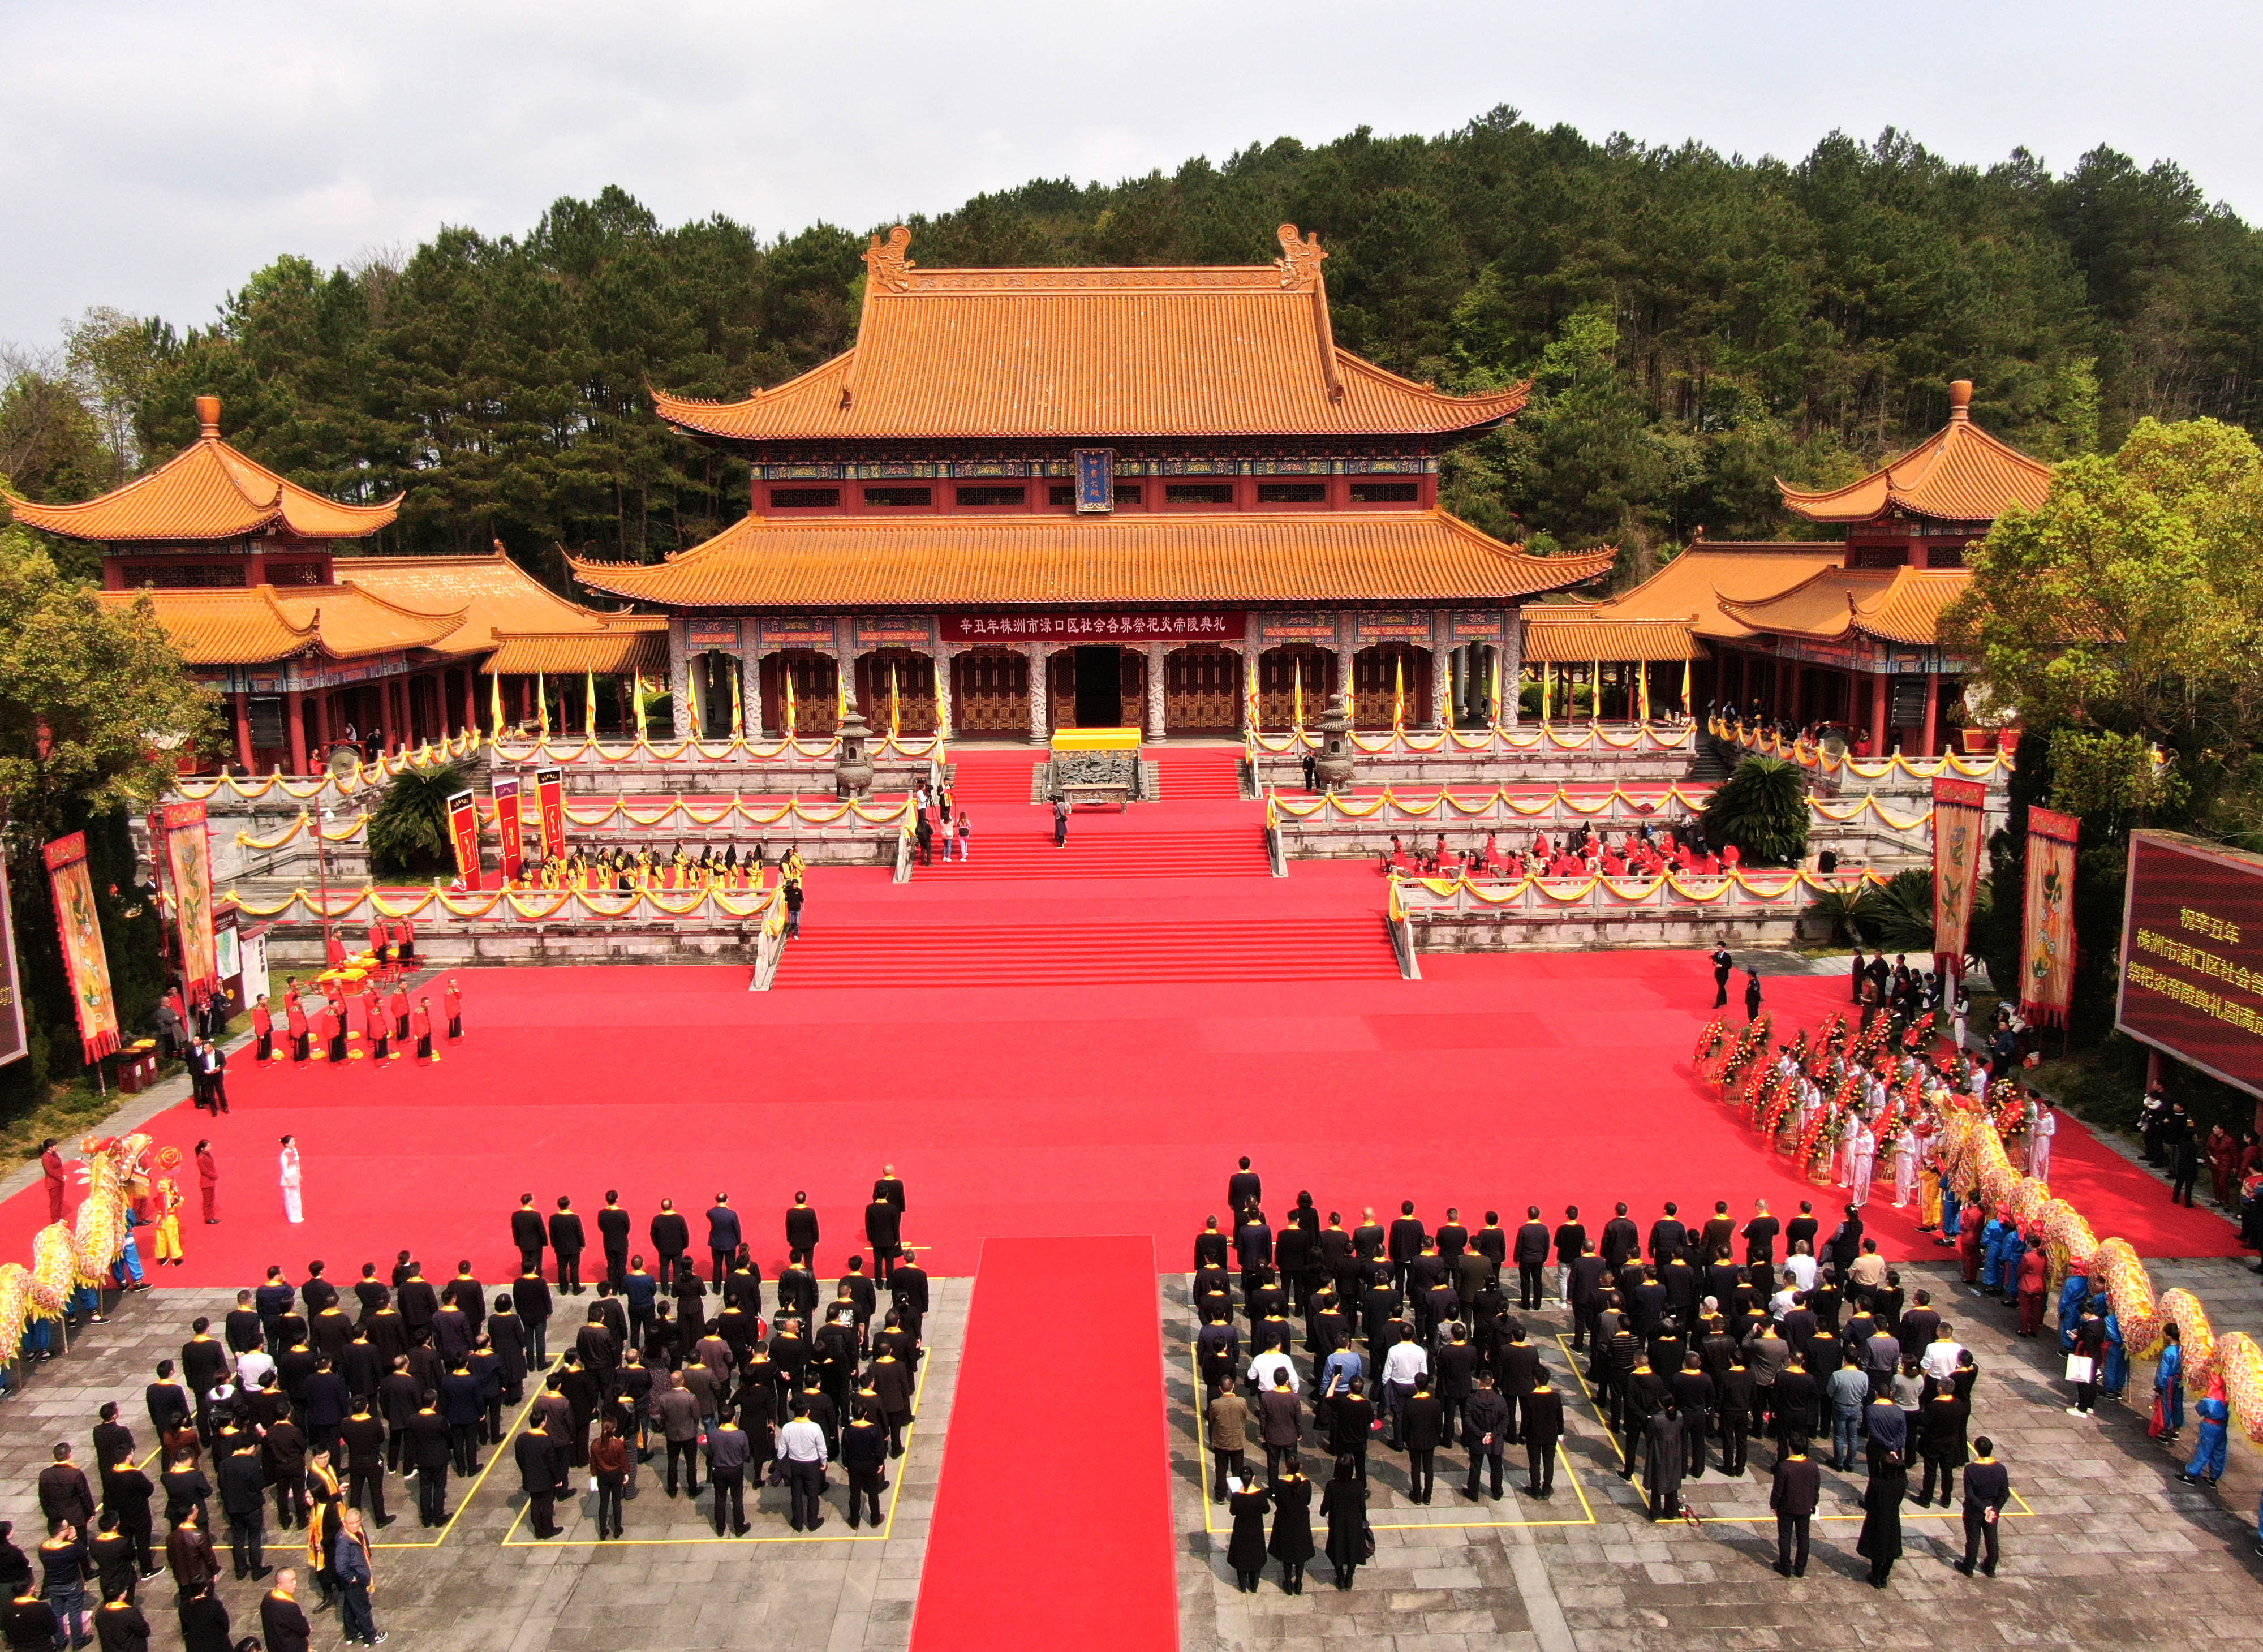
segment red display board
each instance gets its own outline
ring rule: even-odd
[[[2122,1031],[2255,1096],[2263,1097],[2263,858],[2167,833],[2142,831],[2132,834],[2125,904],[2117,1025]]]

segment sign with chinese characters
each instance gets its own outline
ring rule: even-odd
[[[1334,648],[1338,637],[1337,615],[1324,612],[1263,612],[1257,616],[1260,640],[1268,644],[1309,642]]]
[[[946,641],[965,642],[1052,641],[1093,642],[1239,641],[1245,635],[1246,614],[1238,611],[1230,612],[1188,613],[1152,613],[1117,612],[997,615],[950,614],[943,619],[943,634]]]
[[[935,623],[929,617],[918,615],[858,616],[854,622],[856,646],[860,648],[890,646],[932,647],[935,641]]]
[[[1073,450],[1076,511],[1080,513],[1110,513],[1113,509],[1115,457],[1114,450],[1106,448],[1080,448]]]
[[[835,628],[830,618],[789,617],[777,618],[763,617],[756,621],[759,646],[765,648],[831,648],[835,642]]]
[[[1358,612],[1356,621],[1357,641],[1361,643],[1396,641],[1430,645],[1433,640],[1433,617],[1428,611],[1371,611]]]
[[[2254,1096],[2263,1097],[2263,857],[2202,844],[2173,834],[2141,830],[2132,835],[2129,850],[2116,1026],[2122,1031]]]
[[[741,636],[740,622],[737,619],[692,618],[686,620],[686,648],[690,650],[719,649],[734,652],[740,647]]]
[[[1448,617],[1450,640],[1456,644],[1474,641],[1502,642],[1505,639],[1504,617],[1500,610],[1453,610]]]

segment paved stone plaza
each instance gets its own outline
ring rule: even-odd
[[[2253,1517],[2263,1482],[2253,1452],[2235,1445],[2230,1472],[2216,1492],[2180,1486],[2174,1460],[2144,1437],[2149,1391],[2090,1420],[2070,1417],[2054,1339],[2017,1339],[2010,1309],[1980,1301],[1947,1271],[1922,1263],[1901,1268],[1907,1289],[1929,1288],[1982,1366],[1970,1432],[1993,1436],[2019,1499],[2003,1532],[2004,1562],[1998,1579],[1965,1579],[1948,1566],[1962,1554],[1962,1524],[1954,1514],[1905,1506],[1905,1554],[1884,1592],[1867,1586],[1867,1563],[1855,1557],[1862,1479],[1826,1470],[1809,1576],[1792,1582],[1777,1576],[1767,1482],[1774,1447],[1755,1441],[1741,1482],[1712,1473],[1684,1488],[1701,1524],[1651,1525],[1635,1489],[1617,1478],[1618,1452],[1591,1404],[1564,1342],[1569,1318],[1552,1311],[1526,1319],[1566,1402],[1566,1433],[1552,1499],[1523,1499],[1522,1451],[1510,1448],[1507,1492],[1498,1504],[1461,1499],[1467,1453],[1440,1450],[1432,1504],[1406,1503],[1405,1456],[1376,1446],[1370,1459],[1371,1511],[1378,1552],[1348,1593],[1333,1588],[1325,1555],[1315,1556],[1301,1597],[1284,1596],[1273,1565],[1256,1595],[1239,1594],[1224,1559],[1228,1522],[1206,1499],[1185,1276],[1166,1279],[1161,1294],[1181,1556],[1182,1638],[1186,1652],[1233,1652],[1317,1638],[1391,1652],[1656,1652],[1656,1648],[2035,1646],[2114,1648],[2182,1644],[2263,1646]],[[2257,1321],[2258,1279],[2239,1262],[2156,1265],[2156,1284],[2196,1289],[2233,1330]],[[1331,1470],[1324,1455],[1308,1454],[1306,1471],[1323,1482]],[[1314,1495],[1315,1542],[1326,1542]]]
[[[840,1471],[832,1471],[827,1525],[812,1536],[791,1532],[784,1489],[748,1490],[748,1539],[715,1539],[705,1490],[696,1508],[663,1491],[664,1452],[645,1465],[625,1510],[625,1541],[595,1544],[593,1495],[560,1504],[561,1537],[539,1544],[528,1533],[508,1440],[468,1485],[451,1476],[449,1526],[434,1533],[417,1526],[413,1483],[388,1475],[387,1510],[402,1517],[379,1536],[374,1612],[391,1645],[459,1652],[674,1652],[680,1648],[825,1648],[827,1652],[900,1652],[907,1644],[955,1385],[970,1286],[957,1279],[935,1283],[916,1422],[892,1472],[879,1536],[850,1531]],[[91,1478],[90,1429],[102,1402],[115,1399],[144,1449],[154,1444],[142,1395],[156,1360],[175,1356],[198,1314],[220,1319],[234,1293],[155,1288],[121,1301],[108,1323],[90,1327],[72,1351],[38,1369],[26,1393],[0,1404],[0,1516],[18,1522],[17,1539],[28,1551],[40,1524],[34,1479],[54,1440],[70,1438]],[[223,1591],[239,1634],[256,1632],[260,1584],[230,1580],[224,1527],[219,1535]],[[161,1647],[179,1645],[169,1577],[146,1584],[142,1596]],[[334,1615],[315,1614],[311,1582],[300,1590],[322,1648],[340,1644]],[[271,1541],[268,1564],[291,1563],[286,1544]],[[554,1331],[578,1299],[564,1298],[553,1324]]]

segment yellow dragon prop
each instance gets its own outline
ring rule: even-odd
[[[71,1223],[53,1223],[36,1235],[31,1267],[12,1262],[0,1265],[0,1360],[13,1360],[31,1325],[40,1321],[61,1321],[75,1290],[102,1286],[125,1248],[127,1214],[133,1200],[146,1197],[149,1190],[148,1135],[138,1133],[121,1137],[88,1137],[81,1142],[88,1192]]]

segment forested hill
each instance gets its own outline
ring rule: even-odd
[[[1987,169],[1949,164],[1898,133],[1868,145],[1834,135],[1797,164],[1589,139],[1499,112],[1435,140],[1355,134],[1316,149],[1289,141],[1108,186],[1039,181],[913,222],[913,255],[925,265],[1252,262],[1270,258],[1281,221],[1319,232],[1340,342],[1399,373],[1461,388],[1536,373],[1540,394],[1511,431],[1472,449],[1450,478],[1453,505],[1494,533],[1569,546],[1609,540],[1646,550],[1703,527],[1715,537],[1783,531],[1770,480],[1847,478],[1944,420],[1948,378],[1973,378],[1980,421],[2045,457],[2115,440],[2139,416],[2211,414],[2254,425],[2263,257],[2257,235],[2179,170],[2096,150],[2064,174],[2022,153]],[[85,419],[42,419],[36,443],[9,424],[56,386],[18,378],[0,410],[0,460],[33,492],[82,495],[193,436],[192,394],[223,395],[231,438],[307,483],[347,498],[410,491],[388,549],[474,550],[498,536],[535,567],[554,567],[554,546],[652,558],[702,539],[745,509],[743,474],[658,425],[645,387],[733,396],[813,366],[852,341],[865,233],[822,225],[774,242],[722,215],[668,229],[627,194],[610,189],[594,201],[561,200],[524,235],[448,228],[403,260],[326,272],[288,256],[254,273],[206,329],[98,316],[76,337],[70,371]]]

